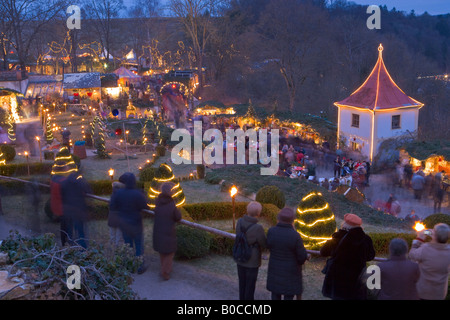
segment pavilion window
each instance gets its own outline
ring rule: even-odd
[[[401,128],[400,115],[393,115],[392,118],[392,129],[399,129]]]
[[[352,122],[351,126],[354,127],[359,128],[360,116],[357,114],[352,114]]]

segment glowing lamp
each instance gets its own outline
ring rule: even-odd
[[[233,199],[235,197],[238,191],[238,190],[234,185],[230,190],[230,195]]]
[[[418,232],[419,232],[425,229],[424,223],[423,225],[421,222],[416,222],[416,223],[413,228]]]
[[[112,182],[114,175],[114,168],[113,170],[112,168],[108,170],[108,173],[111,179]]]

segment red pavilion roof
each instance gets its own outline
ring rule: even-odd
[[[423,107],[422,103],[408,96],[398,87],[389,74],[385,66],[382,56],[383,47],[380,43],[379,49],[379,56],[376,64],[371,73],[362,85],[348,97],[341,101],[335,103],[336,106],[345,106],[359,108],[369,109],[374,111],[379,110],[392,109],[410,107]]]

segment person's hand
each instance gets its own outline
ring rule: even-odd
[[[424,230],[418,231],[417,232],[417,239],[419,239],[423,241],[425,241],[426,236],[425,232],[425,228]]]

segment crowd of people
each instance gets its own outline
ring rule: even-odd
[[[237,270],[240,300],[254,300],[259,270],[261,266],[263,253],[269,252],[266,288],[270,293],[273,300],[286,300],[301,299],[304,288],[302,270],[304,265],[311,257],[305,248],[301,235],[294,229],[295,211],[286,207],[279,211],[276,225],[268,229],[267,234],[259,221],[263,205],[253,200],[247,207],[247,213],[237,221],[236,234],[244,233],[251,250],[250,259],[237,262]],[[426,241],[427,234],[423,231],[419,231],[408,252],[408,245],[404,240],[397,238],[391,241],[389,248],[389,259],[379,263],[381,287],[377,292],[377,299],[408,300],[406,299],[440,300],[446,298],[450,265],[450,248],[447,243],[450,233],[450,226],[441,223],[434,226],[431,235],[431,241]],[[372,240],[362,227],[363,221],[357,214],[349,213],[344,216],[343,224],[320,249],[320,255],[328,258],[322,272],[324,276],[322,291],[323,296],[335,300],[360,300],[367,299],[368,290],[362,276],[365,272],[367,263],[375,258],[375,251]],[[111,246],[118,246],[122,241],[134,249],[135,254],[142,262],[136,273],[143,274],[147,268],[144,259],[144,235],[141,211],[147,208],[146,196],[136,186],[135,174],[127,172],[120,176],[119,180],[112,183],[113,187],[109,208],[108,225],[110,229]],[[177,246],[176,224],[181,220],[181,214],[172,197],[173,183],[165,182],[162,186],[156,202],[153,231],[153,248],[160,256],[160,275],[165,281],[170,279],[173,267],[173,261]],[[89,185],[77,171],[58,182],[61,186],[62,215],[61,220],[61,244],[79,245],[84,248],[88,247],[84,225],[87,220],[86,194],[90,193]]]
[[[123,243],[134,249],[135,256],[142,261],[136,273],[141,274],[146,271],[147,265],[144,259],[144,235],[142,215],[142,210],[147,209],[147,197],[142,191],[136,187],[136,178],[133,173],[127,172],[112,183],[112,194],[110,199],[108,219],[107,223],[109,228],[110,242],[111,246],[116,248]],[[92,192],[89,185],[79,172],[73,172],[67,177],[59,177],[51,182],[60,186],[51,190],[59,190],[58,194],[51,192],[52,211],[60,217],[60,232],[62,245],[78,245],[84,248],[88,248],[88,241],[84,226],[88,220],[88,212],[86,200],[86,195]],[[175,225],[181,218],[181,214],[172,197],[172,191],[175,184],[166,181],[161,187],[161,192],[156,200],[156,206],[154,210],[153,249],[160,254],[161,275],[164,280],[170,279],[173,259],[177,248]]]
[[[258,271],[261,265],[262,253],[268,250],[270,254],[268,265],[266,289],[271,292],[272,299],[279,300],[283,298],[286,300],[301,299],[303,291],[302,267],[310,257],[305,248],[300,234],[293,227],[295,212],[289,208],[282,208],[278,214],[276,226],[270,228],[265,236],[263,228],[257,223],[263,206],[256,202],[250,202],[247,207],[247,214],[238,221],[237,233],[242,232],[240,227],[244,226],[247,231],[246,236],[249,244],[252,248],[252,253],[248,262],[237,262],[240,300],[254,300]],[[391,241],[389,247],[389,258],[385,261],[377,263],[380,269],[380,287],[375,294],[378,300],[444,300],[447,294],[450,265],[450,248],[447,243],[450,233],[450,227],[446,224],[441,223],[434,226],[430,241],[425,242],[427,236],[425,230],[418,232],[408,253],[408,244],[402,238],[396,238]],[[361,217],[348,212],[339,230],[320,249],[321,256],[329,258],[322,272],[325,276],[322,287],[322,296],[335,300],[367,300],[368,291],[364,278],[367,263],[375,258],[375,251],[372,240],[363,230]]]

